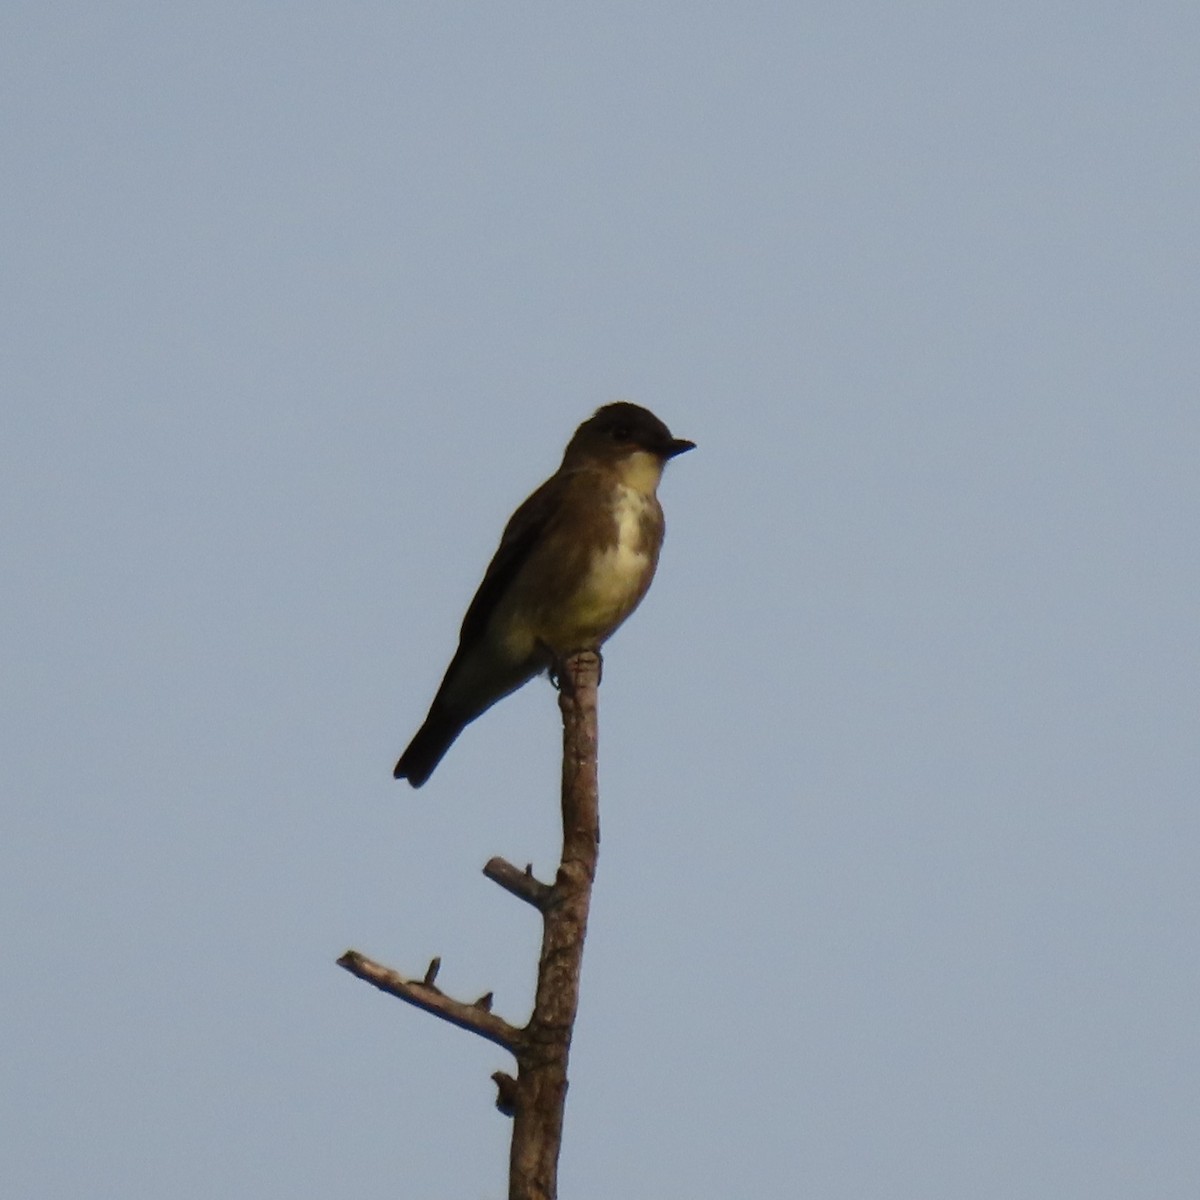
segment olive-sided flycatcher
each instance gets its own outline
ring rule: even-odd
[[[695,447],[693,442],[673,437],[665,424],[646,409],[624,401],[603,406],[577,429],[566,449],[560,468],[514,512],[461,625],[459,644],[426,719],[395,767],[394,776],[421,787],[464,727],[499,700],[579,649],[597,649],[638,606],[653,579],[664,534],[664,517],[655,492],[667,460]]]

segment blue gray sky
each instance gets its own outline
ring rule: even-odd
[[[0,491],[3,769],[0,1173],[20,1198],[502,1196],[508,1133],[488,1080],[503,1052],[375,992],[333,966],[348,945],[412,974],[440,953],[444,987],[523,1021],[530,1001],[538,935],[534,915],[479,874],[493,853],[550,874],[557,849],[558,720],[552,689],[538,681],[472,726],[419,794],[389,777],[452,652],[459,620],[510,511],[555,465],[570,431],[601,402],[634,399],[700,445],[666,472],[667,545],[651,597],[609,646],[601,698],[603,847],[574,1053],[561,1177],[564,1197],[1192,1200],[1200,1192],[1198,452],[1200,448],[1200,9],[1185,3],[687,5],[267,4],[8,3],[1,18]]]

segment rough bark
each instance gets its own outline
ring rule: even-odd
[[[600,660],[596,653],[576,654],[564,666],[560,689],[563,735],[562,799],[563,850],[555,882],[543,906],[543,936],[534,1009],[516,1052],[518,1064],[508,1200],[554,1200],[566,1094],[568,1057],[578,1002],[582,957],[599,843],[597,767],[597,690]]]

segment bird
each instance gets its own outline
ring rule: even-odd
[[[647,409],[624,400],[604,405],[575,429],[558,469],[514,511],[461,624],[458,646],[423,723],[394,767],[393,775],[417,789],[424,784],[464,728],[500,700],[546,670],[553,676],[572,652],[599,648],[640,604],[654,576],[664,535],[664,517],[656,493],[667,461],[696,447],[694,442],[673,436],[665,423]]]

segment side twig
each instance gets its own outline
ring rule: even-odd
[[[423,980],[411,980],[353,950],[348,950],[337,960],[337,964],[364,981],[458,1027],[474,1033],[515,1053],[522,1036],[522,1031],[490,1012],[492,997],[489,992],[473,1004],[463,1003],[448,996],[433,984],[441,960],[434,958]]]
[[[553,887],[538,880],[532,875],[532,866],[528,865],[521,871],[501,857],[494,857],[483,867],[483,874],[509,892],[540,910],[544,909],[553,891]]]

